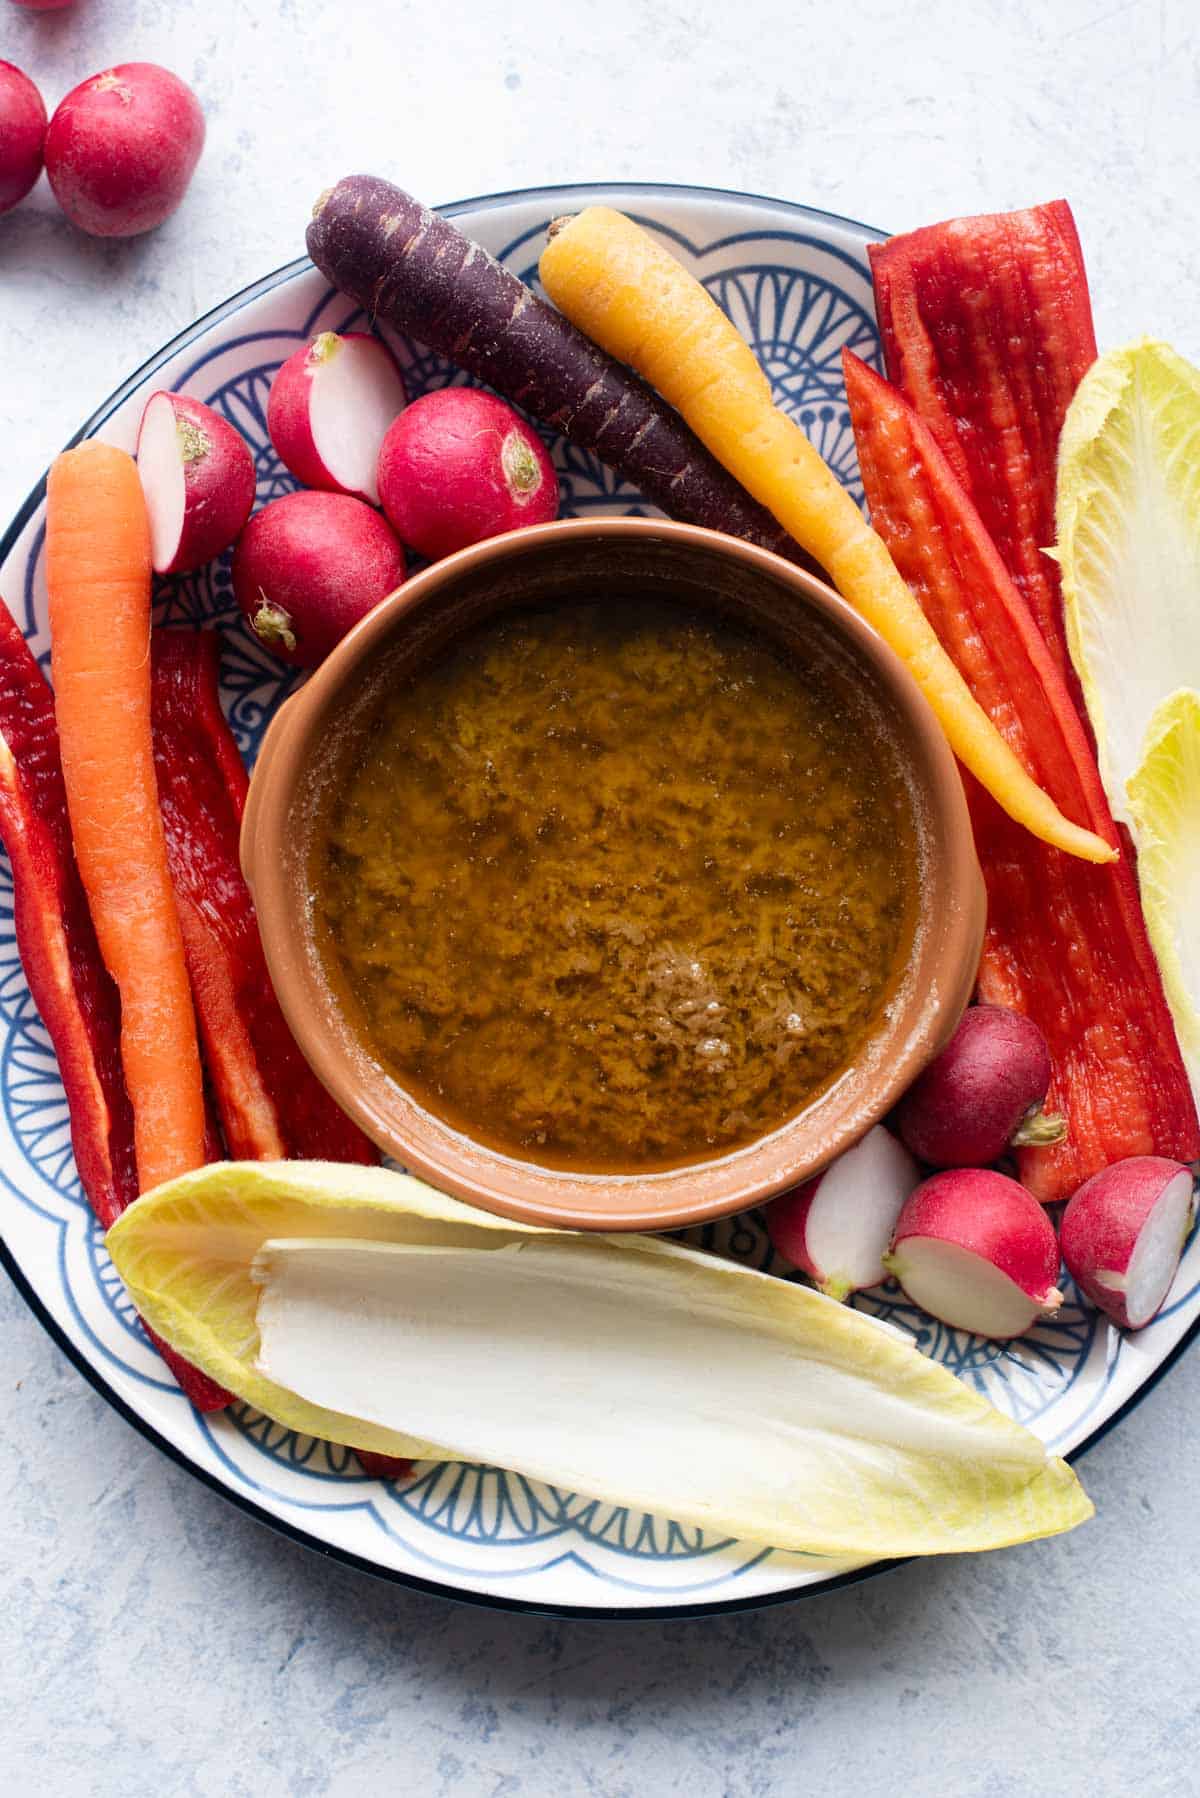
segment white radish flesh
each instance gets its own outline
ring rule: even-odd
[[[1048,1308],[1045,1297],[1033,1298],[990,1262],[958,1245],[931,1238],[914,1238],[905,1244],[902,1255],[898,1253],[892,1264],[907,1296],[918,1306],[946,1324],[987,1338],[1006,1339],[1023,1334]]]
[[[880,1124],[875,1126],[855,1145],[810,1182],[770,1203],[765,1217],[772,1244],[781,1255],[810,1276],[821,1291],[837,1299],[880,1284],[886,1278],[883,1259],[905,1201],[921,1180],[917,1164],[898,1140]]]
[[[143,414],[137,443],[137,463],[150,525],[152,566],[157,574],[174,574],[198,568],[225,550],[237,538],[252,508],[256,485],[253,459],[244,441],[224,418],[191,396],[161,392],[152,395]]]
[[[339,492],[375,505],[379,503],[377,472],[380,449],[389,427],[405,407],[406,395],[400,372],[386,347],[370,334],[324,332],[284,362],[273,382],[268,407],[268,428],[273,444],[287,467],[309,488]]]
[[[150,524],[152,564],[156,572],[162,573],[169,567],[178,551],[182,539],[186,506],[186,486],[184,461],[179,449],[174,409],[169,394],[157,394],[147,403],[137,443],[138,466]]]
[[[1051,1222],[1033,1196],[1015,1181],[987,1169],[958,1169],[937,1174],[917,1188],[903,1208],[885,1264],[915,1304],[950,1326],[990,1338],[1005,1339],[1022,1334],[1040,1317],[1053,1315],[1063,1300],[1055,1285],[1059,1268],[1059,1248]]]
[[[1120,1326],[1131,1329],[1144,1328],[1161,1309],[1177,1269],[1194,1211],[1194,1183],[1190,1169],[1160,1157],[1135,1157],[1112,1165],[1084,1184],[1067,1205],[1062,1222],[1062,1248],[1067,1267],[1083,1292]]]

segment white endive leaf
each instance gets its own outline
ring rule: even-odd
[[[1138,869],[1144,914],[1194,1093],[1200,1095],[1200,692],[1187,688],[1168,696],[1152,715],[1143,759],[1128,783],[1131,818],[1139,845]]]
[[[835,1555],[934,1553],[994,1547],[1071,1528],[1092,1511],[1071,1470],[1024,1430],[894,1332],[805,1288],[658,1238],[535,1231],[467,1208],[389,1171],[303,1163],[249,1164],[205,1167],[140,1199],[108,1234],[114,1260],[148,1321],[213,1377],[290,1426],[384,1453],[426,1452],[493,1462],[570,1489],[778,1547]]]
[[[1200,687],[1200,372],[1163,343],[1145,340],[1102,356],[1085,376],[1068,411],[1059,450],[1057,533],[1069,643],[1096,736],[1100,768],[1114,816],[1132,823],[1126,785],[1141,761],[1151,716],[1161,701],[1180,686]]]

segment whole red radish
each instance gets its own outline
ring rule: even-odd
[[[916,1189],[903,1208],[885,1264],[911,1300],[944,1323],[988,1338],[1005,1339],[1022,1334],[1040,1317],[1053,1315],[1063,1301],[1056,1285],[1061,1260],[1053,1227],[1038,1201],[1019,1183],[992,1170],[967,1168],[935,1174]]]
[[[45,148],[47,174],[56,199],[72,223],[89,234],[104,237],[126,237],[149,231],[164,222],[181,203],[205,141],[204,117],[194,92],[170,71],[150,63],[129,62],[88,78],[65,96],[51,118]]]
[[[380,502],[377,475],[381,447],[388,429],[407,402],[400,371],[387,348],[369,333],[338,334],[324,331],[283,363],[272,383],[267,412],[268,431],[276,451],[293,474],[307,487],[345,493],[376,505]]]
[[[1089,1299],[1122,1327],[1137,1330],[1148,1324],[1162,1307],[1177,1268],[1194,1212],[1193,1179],[1188,1167],[1160,1157],[1133,1157],[1109,1166],[1084,1183],[1066,1205],[1061,1224],[1061,1249],[1069,1272]]]
[[[315,667],[362,617],[403,582],[405,571],[403,549],[384,519],[364,502],[344,495],[302,491],[274,500],[252,517],[240,536],[231,566],[235,597],[254,634],[286,663]]]
[[[904,1142],[918,1159],[934,1167],[954,1168],[986,1165],[1001,1158],[1011,1146],[1039,1146],[1060,1140],[1067,1130],[1064,1121],[1041,1110],[1051,1079],[1050,1057],[1043,1034],[1031,1020],[1005,1007],[981,1004],[968,1008],[948,1044],[916,1080],[896,1109],[895,1123]]]
[[[35,185],[43,165],[43,148],[47,126],[46,110],[39,91],[30,78],[11,62],[0,60],[0,214],[12,210]]]
[[[190,396],[161,391],[152,395],[143,412],[137,443],[137,463],[150,523],[152,564],[156,574],[173,574],[196,569],[223,552],[237,537],[253,508],[256,480],[251,450],[227,420],[202,402]]]
[[[905,1201],[921,1179],[915,1162],[901,1143],[879,1124],[815,1178],[768,1203],[765,1215],[769,1235],[776,1252],[809,1275],[821,1291],[838,1300],[881,1283],[885,1277],[883,1259]]]
[[[557,477],[540,437],[513,409],[493,395],[472,388],[452,387],[434,391],[413,402],[390,427],[382,443],[377,480],[383,507],[404,542],[433,560],[476,542],[524,526],[548,522],[557,515],[559,500]]]

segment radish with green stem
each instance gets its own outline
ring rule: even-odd
[[[774,1250],[812,1279],[821,1292],[838,1299],[880,1284],[887,1275],[882,1261],[904,1204],[921,1179],[917,1165],[902,1144],[885,1128],[877,1124],[856,1144],[813,1179],[770,1202],[765,1213],[768,1232]]]
[[[989,1338],[1008,1339],[1027,1331],[1038,1319],[1054,1315],[1063,1301],[1056,1284],[1061,1260],[1054,1229],[1039,1202],[1020,1183],[991,1170],[967,1168],[937,1173],[918,1187],[903,1207],[885,1265],[914,1303],[948,1325]]]
[[[1174,1278],[1194,1213],[1193,1177],[1188,1167],[1161,1157],[1130,1157],[1103,1170],[1082,1185],[1066,1205],[1061,1224],[1062,1253],[1070,1274],[1090,1300],[1122,1327],[1137,1331],[1159,1313]]]
[[[629,370],[592,344],[581,332],[451,224],[396,187],[373,176],[351,176],[319,198],[307,234],[308,252],[324,276],[378,319],[446,356],[542,423],[594,453],[670,517],[722,531],[806,562],[798,546],[716,461],[674,411]]]
[[[1059,1141],[1066,1134],[1066,1121],[1042,1110],[1051,1080],[1050,1056],[1043,1034],[1031,1020],[1003,1006],[982,1004],[968,1008],[946,1047],[917,1079],[897,1108],[894,1121],[903,1140],[918,1159],[932,1166],[946,1168],[984,1166],[1002,1158],[1011,1148],[1044,1146]]]
[[[252,517],[239,538],[232,563],[233,592],[253,634],[284,662],[303,667],[316,667],[355,624],[402,583],[405,573],[404,552],[387,522],[365,502],[340,494],[300,491],[274,500]]]
[[[515,411],[494,395],[473,388],[451,387],[428,393],[408,407],[388,429],[379,458],[378,483],[384,510],[402,540],[431,560],[512,529],[552,521],[559,509],[559,488],[553,465],[538,435]]]
[[[376,470],[385,433],[406,405],[406,393],[400,371],[387,348],[370,333],[324,331],[290,357],[281,366],[271,385],[266,420],[272,444],[287,467],[306,487],[343,493],[375,505],[380,502]]]

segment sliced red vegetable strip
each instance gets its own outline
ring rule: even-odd
[[[1019,211],[955,220],[914,231],[869,248],[887,375],[915,407],[968,494],[1035,619],[1078,706],[1081,697],[1067,648],[1057,565],[1042,552],[1055,543],[1055,484],[1058,443],[1069,402],[1097,352],[1084,264],[1071,209],[1062,200]]]
[[[121,1073],[119,999],[100,954],[86,899],[73,857],[51,689],[11,614],[0,601],[0,834],[12,864],[17,944],[30,990],[54,1046],[68,1100],[75,1157],[85,1194],[105,1229],[138,1194],[131,1109]]]
[[[238,1159],[279,1159],[291,1156],[360,1162],[377,1161],[378,1152],[332,1100],[305,1062],[285,1021],[269,979],[253,903],[239,864],[239,834],[248,781],[237,747],[219,704],[219,640],[214,632],[156,631],[152,638],[152,717],[159,800],[201,1037],[229,1152]]]
[[[117,990],[103,963],[72,848],[52,692],[21,631],[0,600],[0,836],[11,860],[17,944],[30,990],[54,1048],[67,1097],[74,1154],[84,1194],[106,1230],[138,1195],[132,1108],[124,1085],[120,1056],[120,1014]],[[192,1403],[202,1411],[218,1410],[228,1403],[230,1396],[147,1331]]]
[[[384,1479],[397,1479],[406,1477],[411,1473],[413,1464],[410,1460],[385,1455],[359,1449],[355,1451],[356,1456],[365,1471],[373,1477]]]
[[[195,1409],[200,1412],[208,1414],[222,1410],[232,1401],[232,1395],[186,1360],[141,1319],[143,1329]]]
[[[978,987],[983,998],[1029,1015],[1046,1036],[1054,1068],[1046,1109],[1066,1115],[1069,1135],[1057,1144],[1018,1151],[1021,1179],[1045,1203],[1066,1197],[1100,1168],[1132,1155],[1157,1154],[1188,1163],[1200,1156],[1200,1127],[1128,859],[1098,866],[1065,856],[1015,827],[977,784],[968,780],[973,825],[988,892],[988,922]],[[847,351],[843,358],[850,409],[872,522],[975,696],[1030,772],[1070,818],[1115,844],[1119,841],[1081,720],[1026,604],[932,434],[898,392]]]

